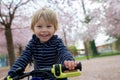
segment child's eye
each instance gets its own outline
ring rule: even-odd
[[[42,26],[37,26],[38,28],[42,28]]]
[[[49,28],[53,26],[48,25],[47,27]]]

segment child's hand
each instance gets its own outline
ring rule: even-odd
[[[64,61],[64,63],[65,67],[69,69],[70,70],[74,70],[77,65],[79,62],[75,61]]]

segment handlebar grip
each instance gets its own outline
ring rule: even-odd
[[[82,71],[82,65],[80,61],[75,68],[76,69],[80,69],[78,70]]]
[[[64,66],[66,65],[58,64],[53,65],[52,70],[52,72],[56,78],[62,78],[69,77],[78,76],[82,74],[80,72],[82,69],[82,65],[80,61],[75,68],[75,69],[71,71],[67,68]],[[67,71],[69,72],[64,72]],[[80,71],[78,71],[79,69]]]
[[[77,69],[81,71],[82,71],[82,65],[80,61],[75,68],[76,71]],[[62,66],[62,71],[65,72],[63,71],[69,70],[69,69],[65,67],[65,65]]]

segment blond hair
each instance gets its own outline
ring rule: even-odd
[[[58,26],[58,22],[57,17],[55,12],[51,10],[46,8],[43,8],[37,11],[36,12],[33,16],[32,19],[31,25],[31,29],[34,30],[34,28],[35,24],[39,21],[41,17],[46,21],[49,23],[54,25],[55,30],[57,30]]]

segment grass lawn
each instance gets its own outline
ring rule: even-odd
[[[93,58],[104,57],[109,56],[120,55],[120,52],[114,53],[116,52],[112,53],[114,52],[108,52],[106,53],[100,53],[99,55],[95,56],[89,56],[89,59]],[[88,58],[84,55],[80,56],[75,57],[75,60],[86,60]]]

